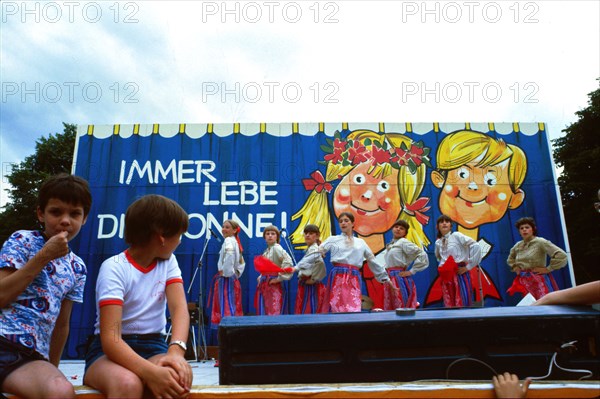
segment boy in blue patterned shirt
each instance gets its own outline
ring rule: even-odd
[[[27,398],[73,398],[75,394],[73,386],[57,368],[69,331],[69,322],[73,302],[82,302],[86,275],[86,267],[82,260],[69,249],[68,242],[76,236],[86,221],[91,205],[91,196],[88,184],[83,178],[66,174],[61,174],[50,178],[41,186],[38,198],[37,217],[44,229],[37,231],[20,230],[12,234],[4,244],[0,253],[0,391]]]

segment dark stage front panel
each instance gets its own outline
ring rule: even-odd
[[[411,381],[425,379],[461,379],[465,380],[490,379],[494,373],[484,362],[497,372],[511,371],[521,377],[546,375],[554,353],[559,352],[555,360],[562,368],[591,370],[599,379],[600,358],[600,312],[587,307],[547,306],[533,307],[509,307],[417,310],[414,315],[398,315],[394,312],[356,313],[312,315],[258,316],[227,317],[222,320],[219,331],[220,384],[261,384]],[[585,374],[565,372],[554,365],[551,378],[574,380]],[[560,347],[575,341],[571,346]]]

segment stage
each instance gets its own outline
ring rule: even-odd
[[[194,384],[190,398],[211,398],[216,397],[239,398],[283,398],[287,397],[304,398],[446,398],[450,397],[471,398],[495,398],[491,381],[419,381],[396,383],[364,383],[328,384],[293,384],[271,385],[219,385],[219,369],[214,366],[215,360],[201,362],[190,361],[194,374]],[[530,386],[528,398],[591,398],[600,396],[600,381],[534,381]],[[82,381],[84,365],[82,361],[64,361],[59,368],[76,387],[78,398],[102,398],[98,392],[82,385]]]
[[[599,357],[600,312],[588,307],[546,306],[542,307],[522,307],[421,310],[400,314],[389,312],[306,315],[228,317],[223,319],[219,332],[221,347],[218,352],[220,367],[214,367],[215,360],[190,361],[194,375],[193,388],[189,398],[227,397],[232,398],[278,398],[285,397],[308,398],[495,398],[490,376],[507,371],[524,377],[545,377],[531,382],[527,398],[600,398]],[[102,398],[98,392],[83,385],[84,362],[61,361],[60,369],[76,388],[77,396],[83,398]]]

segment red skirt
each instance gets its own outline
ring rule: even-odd
[[[278,274],[274,273],[275,274],[261,274],[255,296],[255,307],[258,315],[280,315],[286,313],[287,307],[287,290],[286,290],[283,282],[276,284],[269,284],[270,281],[278,277]]]
[[[226,316],[242,316],[243,312],[241,298],[241,286],[239,280],[234,277],[224,277],[218,273],[213,279],[213,283],[209,297],[209,304],[212,299],[211,322],[211,328],[217,328],[222,318]]]
[[[393,283],[399,290],[398,292],[394,292],[389,285],[384,284],[384,301],[383,310],[394,310],[398,308],[416,308],[418,307],[416,287],[412,276],[404,277],[400,276],[400,272],[405,271],[407,268],[397,267],[392,267],[387,269],[391,280]]]
[[[311,285],[305,283],[306,278],[300,278],[299,280],[295,306],[295,314],[304,314],[327,313],[328,309],[327,296],[327,290],[324,284],[319,281]]]
[[[329,302],[329,311],[333,313],[344,312],[361,312],[361,292],[359,268],[357,266],[340,264],[334,263],[334,266],[330,272],[328,278]]]

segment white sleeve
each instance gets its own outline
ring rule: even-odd
[[[235,273],[235,264],[237,260],[236,253],[236,248],[237,244],[228,238],[224,241],[221,255],[222,257],[221,261],[222,269],[222,273],[224,277],[232,277]]]
[[[383,283],[389,280],[389,277],[386,270],[384,266],[379,263],[376,259],[373,253],[366,243],[364,243],[364,256],[367,261],[369,266],[375,277],[378,282]]]
[[[96,299],[97,303],[109,300],[115,300],[123,302],[126,289],[126,283],[125,268],[119,266],[122,260],[126,260],[124,255],[121,260],[116,258],[120,256],[119,254],[104,261],[100,268],[96,284]]]
[[[322,257],[320,251],[319,253],[318,247],[311,246],[307,251],[303,258],[297,263],[296,267],[301,270],[308,272],[312,271],[313,267],[320,262],[323,263]]]
[[[413,243],[409,241],[403,242],[403,249],[407,255],[407,259],[409,260],[409,263],[415,261],[410,269],[410,270],[413,275],[418,272],[428,268],[429,262],[427,255],[424,250]]]
[[[172,280],[182,279],[182,274],[180,268],[179,268],[177,259],[173,253],[168,261],[167,278],[167,283]]]
[[[461,233],[455,233],[460,243],[464,248],[468,248],[469,255],[468,253],[467,269],[470,270],[479,264],[481,260],[481,248],[477,242],[471,238]]]
[[[281,267],[282,269],[290,267],[294,267],[290,256],[280,244],[275,244],[273,249],[276,257],[281,261]],[[293,277],[293,273],[279,273],[279,277],[284,280],[289,280]]]

